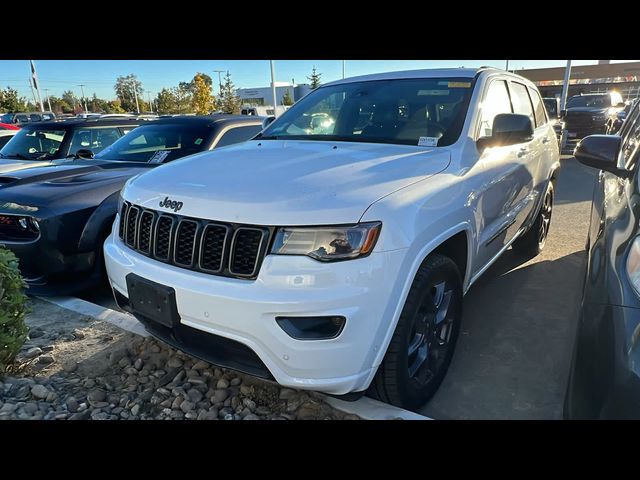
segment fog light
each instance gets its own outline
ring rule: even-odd
[[[342,331],[346,322],[345,316],[314,316],[312,317],[276,317],[276,321],[281,328],[291,337],[298,340],[313,340],[332,339],[338,337]]]
[[[19,224],[21,228],[26,229],[28,225],[27,220],[28,219],[24,217],[20,217],[18,221]]]
[[[32,218],[30,218],[30,221],[32,226],[34,230],[38,231],[40,230],[39,223],[36,219]]]

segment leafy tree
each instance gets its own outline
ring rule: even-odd
[[[212,91],[211,83],[207,84],[203,74],[197,73],[194,77],[191,83],[192,85],[191,89],[192,93],[192,106],[196,114],[200,115],[204,115],[208,114],[215,109],[215,102]]]
[[[282,105],[287,106],[292,105],[294,102],[292,97],[291,96],[290,91],[288,88],[283,96],[282,103]]]
[[[173,87],[172,92],[176,101],[174,113],[181,114],[191,113],[192,109],[192,96],[191,87],[189,83],[185,82],[181,82],[178,87]]]
[[[159,114],[167,114],[174,113],[176,109],[177,101],[173,92],[171,89],[163,88],[158,94],[156,98],[156,102],[157,110]]]
[[[122,108],[126,111],[136,111],[137,108],[136,103],[136,93],[138,100],[138,104],[140,111],[144,110],[143,106],[144,102],[142,98],[144,90],[142,86],[142,82],[138,80],[134,73],[126,76],[119,76],[116,80],[114,87],[116,97],[120,100]]]
[[[236,92],[236,88],[233,83],[229,72],[227,70],[219,97],[219,108],[223,113],[234,114],[239,114],[241,102],[240,98]]]
[[[69,107],[69,112],[73,112],[76,108],[77,106],[77,102],[76,98],[74,94],[71,90],[66,90],[68,91],[64,91],[61,98],[70,108]]]
[[[6,90],[0,89],[0,111],[4,111],[6,112],[13,113],[27,110],[27,106],[23,97],[19,97],[17,90],[7,86]]]
[[[315,89],[319,87],[321,83],[321,73],[317,73],[315,65],[313,67],[311,76],[306,78],[312,83],[310,83],[310,87],[311,89]]]

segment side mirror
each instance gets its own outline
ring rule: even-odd
[[[477,144],[477,148],[481,151],[490,146],[505,146],[528,142],[533,139],[533,126],[530,117],[526,115],[509,113],[507,114],[498,114],[494,119],[492,129],[492,136],[478,139]]]
[[[618,167],[618,158],[621,146],[621,137],[616,135],[591,135],[581,140],[576,147],[574,153],[575,158],[581,163],[587,166],[612,173],[617,176],[624,178],[631,176],[629,171]]]
[[[275,116],[269,116],[263,120],[262,125],[263,130],[275,120]]]
[[[76,153],[76,158],[83,159],[93,159],[94,157],[94,153],[89,149],[79,149]]]
[[[499,114],[494,118],[492,130],[492,138],[495,144],[504,146],[528,142],[533,139],[533,126],[530,117],[526,115],[514,114]]]
[[[625,108],[627,106],[626,103],[622,102],[619,103],[614,106],[617,108]]]

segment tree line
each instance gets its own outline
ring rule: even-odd
[[[52,95],[42,100],[46,111],[50,108],[55,114],[76,114],[84,111],[85,103],[88,111],[98,113],[153,112],[161,114],[179,114],[194,113],[200,115],[206,115],[214,112],[236,114],[240,113],[241,101],[228,71],[219,87],[218,96],[214,95],[212,77],[198,71],[190,82],[180,82],[176,87],[164,88],[151,100],[151,105],[145,98],[145,90],[141,81],[133,74],[117,77],[114,87],[116,100],[107,100],[99,98],[95,93],[90,97],[83,99],[70,90],[64,91],[60,98]],[[36,111],[40,108],[24,97],[19,96],[17,91],[9,86],[5,89],[0,88],[0,112],[13,112]],[[317,72],[315,66],[309,79],[313,90],[319,86],[321,74]],[[283,98],[283,105],[294,104],[288,89]]]

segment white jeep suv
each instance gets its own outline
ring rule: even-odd
[[[543,249],[553,206],[553,183],[559,164],[558,145],[537,88],[525,78],[502,71],[486,68],[406,71],[356,77],[325,84],[304,97],[251,141],[188,157],[131,179],[123,189],[120,211],[104,249],[107,272],[118,304],[133,313],[155,337],[215,364],[254,374],[290,387],[342,395],[368,391],[377,398],[405,408],[415,408],[430,399],[446,373],[460,328],[463,294],[509,246],[531,256]]]

